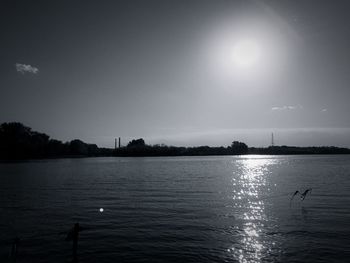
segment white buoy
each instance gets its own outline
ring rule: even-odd
[[[99,210],[101,213],[105,211],[103,210],[105,209],[101,208]]]

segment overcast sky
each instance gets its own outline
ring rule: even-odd
[[[349,87],[350,71],[350,1],[305,1],[214,0],[182,1],[12,1],[0,1],[0,122],[18,121],[60,140],[80,139],[101,146],[114,147],[114,137],[121,137],[124,144],[133,138],[143,137],[148,144],[163,143],[175,145],[228,145],[234,140],[244,141],[250,146],[266,146],[270,144],[271,132],[274,132],[276,145],[325,145],[350,146],[350,91]],[[243,47],[238,56],[247,66],[237,63],[237,47]]]

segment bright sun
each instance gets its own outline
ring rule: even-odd
[[[255,41],[251,40],[240,40],[235,43],[232,50],[231,55],[234,63],[237,67],[242,68],[250,68],[257,64],[259,60],[261,54],[260,53],[260,48],[258,44]]]

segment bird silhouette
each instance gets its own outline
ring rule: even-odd
[[[311,194],[312,188],[308,188],[310,189],[306,189],[301,195],[301,200],[303,201],[308,193],[310,192]]]
[[[299,193],[300,193],[297,189],[292,196],[290,200],[291,202],[295,196]]]

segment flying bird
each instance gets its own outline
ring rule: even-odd
[[[292,196],[290,200],[291,202],[295,196],[299,193],[300,193],[297,189]]]
[[[304,192],[304,193],[301,194],[301,200],[303,201],[308,193],[310,192],[311,194],[312,188],[308,188],[310,189],[306,189]]]
[[[294,197],[298,194],[300,194],[300,193],[297,189],[291,197],[290,202],[290,208],[292,205],[292,201]]]

